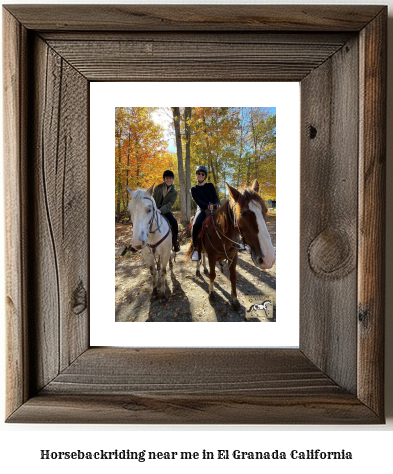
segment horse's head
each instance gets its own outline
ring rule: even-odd
[[[154,216],[155,210],[155,203],[152,197],[154,185],[146,190],[140,189],[134,191],[127,186],[127,191],[131,199],[129,200],[128,209],[133,225],[133,236],[131,244],[137,250],[144,248],[146,245],[148,236]]]
[[[256,266],[263,269],[269,269],[274,265],[276,257],[275,250],[272,244],[270,235],[267,229],[266,222],[267,207],[265,203],[258,193],[259,189],[259,185],[256,179],[251,188],[244,189],[243,191],[239,191],[227,184],[228,191],[234,203],[233,210],[236,223],[245,242],[250,248],[253,261]]]

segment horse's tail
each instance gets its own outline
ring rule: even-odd
[[[192,256],[194,249],[193,243],[191,242],[185,254],[185,261],[187,264],[190,260]]]

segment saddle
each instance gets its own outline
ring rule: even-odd
[[[202,224],[201,230],[198,236],[199,238],[203,238],[203,236],[205,233],[212,219],[212,216],[209,214],[205,219]]]
[[[206,211],[206,217],[202,224],[201,229],[198,235],[198,238],[203,238],[203,236],[207,229],[212,219],[212,217],[210,213],[210,211]],[[189,228],[190,232],[192,232],[194,218],[195,216],[191,219],[191,220]]]

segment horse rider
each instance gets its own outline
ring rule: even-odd
[[[209,182],[206,182],[208,171],[206,167],[200,164],[196,169],[197,184],[191,188],[192,197],[197,205],[197,211],[193,220],[192,237],[194,251],[192,257],[192,261],[198,261],[198,252],[196,249],[197,239],[202,226],[202,224],[206,216],[205,212],[207,209],[212,210],[219,205],[219,200],[214,184]]]
[[[175,175],[170,169],[163,172],[163,182],[154,188],[153,196],[159,213],[166,217],[172,228],[172,243],[174,252],[179,252],[180,248],[178,242],[178,224],[176,219],[171,212],[173,206],[177,198],[178,192],[175,188],[173,183]]]

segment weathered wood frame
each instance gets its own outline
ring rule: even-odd
[[[6,416],[8,422],[59,423],[383,423],[384,259],[386,45],[387,7],[372,6],[144,6],[12,5],[3,7],[4,40],[6,220],[7,268],[7,397]],[[164,81],[301,81],[301,230],[300,349],[131,349],[90,347],[88,306],[89,270],[89,82],[93,80]]]

